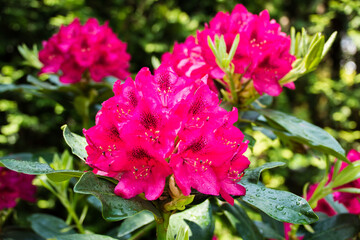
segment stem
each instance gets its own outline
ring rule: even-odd
[[[162,219],[160,219],[157,221],[156,228],[157,239],[160,240],[166,240],[167,232],[169,226],[169,222],[171,214],[172,213],[167,212],[163,212],[162,217]]]
[[[233,102],[236,106],[238,103],[238,98],[236,89],[234,81],[230,72],[227,71],[226,74],[228,78],[229,82],[228,80],[229,83],[231,95],[232,95]]]

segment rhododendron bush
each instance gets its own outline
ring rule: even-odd
[[[137,239],[147,232],[152,239],[178,239],[224,239],[219,232],[219,223],[233,235],[245,239],[346,239],[359,237],[360,221],[360,152],[353,148],[347,154],[337,140],[324,130],[306,121],[270,108],[271,99],[280,95],[284,86],[296,92],[295,81],[305,74],[315,70],[330,48],[336,36],[336,31],[327,39],[320,33],[311,36],[303,29],[301,33],[292,28],[290,35],[286,34],[266,10],[254,15],[239,3],[231,12],[219,12],[212,20],[182,43],[175,42],[172,51],[164,53],[159,64],[154,64],[153,71],[146,65],[131,77],[128,71],[130,56],[126,49],[128,43],[121,42],[107,24],[101,25],[92,17],[83,26],[77,18],[67,26],[61,26],[58,32],[43,44],[38,56],[39,79],[33,76],[28,77],[29,85],[19,86],[8,91],[22,89],[30,94],[49,97],[81,115],[81,122],[62,126],[64,139],[77,159],[73,158],[66,150],[62,155],[53,154],[51,159],[33,154],[29,160],[21,154],[0,158],[0,210],[3,209],[0,226],[5,224],[18,200],[34,201],[35,187],[30,184],[36,174],[33,183],[49,191],[67,213],[67,217],[36,213],[27,217],[34,239]],[[255,139],[255,131],[260,131],[272,139],[278,139],[291,146],[298,146],[316,156],[326,167],[316,183],[309,181],[304,187],[302,196],[283,190],[272,188],[262,182],[262,173],[278,167],[284,167],[285,163],[272,161],[260,164],[260,157],[251,155],[255,146],[263,144]],[[95,231],[85,223],[97,209],[94,219],[113,221],[120,225],[107,233]],[[45,220],[51,230],[42,231]],[[69,129],[82,129],[82,134],[73,132]]]

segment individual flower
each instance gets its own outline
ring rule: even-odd
[[[91,18],[82,26],[79,20],[75,19],[69,26],[61,26],[59,32],[55,34],[47,41],[42,42],[44,47],[39,53],[39,59],[44,65],[39,73],[57,73],[61,71],[60,81],[64,83],[75,83],[80,81],[85,73],[89,75],[94,81],[99,82],[105,77],[109,76],[113,76],[124,80],[129,75],[128,71],[130,56],[126,51],[127,45],[118,39],[114,32],[108,26],[108,22],[101,26],[96,19]]]
[[[96,117],[96,125],[84,131],[88,145],[86,149],[88,156],[86,161],[94,170],[98,174],[109,176],[119,180],[115,190],[116,195],[129,199],[143,192],[148,200],[154,200],[160,197],[166,185],[166,178],[173,173],[176,183],[185,196],[189,195],[193,189],[207,195],[220,195],[229,202],[233,204],[233,198],[229,195],[245,195],[245,188],[238,184],[249,163],[248,159],[242,155],[247,148],[247,143],[243,141],[243,135],[240,130],[233,125],[238,119],[237,109],[228,112],[220,107],[217,95],[211,91],[206,83],[206,77],[201,79],[181,77],[168,65],[163,64],[156,70],[153,76],[147,67],[140,70],[134,81],[129,78],[123,83],[119,81],[115,83],[114,90],[115,96],[105,101]]]
[[[271,20],[267,10],[262,11],[259,15],[250,13],[243,5],[237,4],[231,13],[220,12],[206,25],[204,30],[198,31],[196,37],[191,36],[187,38],[185,42],[180,44],[175,43],[173,53],[167,53],[163,55],[162,60],[171,63],[177,73],[182,76],[196,76],[200,77],[206,74],[209,74],[209,85],[213,86],[212,80],[216,79],[227,85],[223,78],[225,74],[216,63],[215,57],[208,44],[208,37],[214,40],[215,36],[223,36],[227,47],[227,52],[229,52],[235,38],[238,33],[240,36],[240,41],[232,61],[235,67],[234,72],[242,76],[241,83],[252,81],[255,89],[260,95],[264,93],[274,96],[279,95],[282,91],[282,87],[278,81],[292,69],[292,64],[295,59],[295,57],[289,53],[290,49],[290,38],[285,33],[281,32],[281,27],[275,20]],[[294,89],[295,85],[291,83],[284,86]]]
[[[35,198],[36,187],[32,185],[32,181],[34,178],[34,176],[29,175],[15,172],[4,167],[0,167],[0,210],[7,208],[13,208],[17,205],[17,200],[20,199],[27,201],[34,202]]]

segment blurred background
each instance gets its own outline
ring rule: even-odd
[[[359,149],[360,141],[360,74],[360,1],[342,0],[333,1],[325,0],[274,0],[270,1],[258,0],[235,1],[231,0],[182,1],[170,0],[157,1],[151,0],[136,1],[132,0],[109,0],[105,1],[89,0],[0,0],[0,84],[26,84],[26,76],[30,74],[37,75],[37,70],[25,64],[16,46],[24,44],[31,48],[34,44],[41,50],[43,40],[50,38],[62,24],[68,24],[78,17],[83,24],[89,17],[96,17],[102,25],[106,20],[121,40],[127,42],[131,60],[130,71],[134,74],[144,66],[152,68],[151,57],[161,58],[163,52],[170,51],[175,41],[182,42],[187,36],[192,35],[220,11],[231,11],[236,3],[242,3],[251,12],[257,14],[264,9],[268,9],[271,17],[281,24],[283,31],[289,34],[290,26],[294,26],[298,32],[304,27],[310,33],[321,32],[328,38],[332,32],[337,31],[338,35],[333,47],[317,70],[298,80],[295,91],[286,89],[280,96],[274,99],[272,108],[281,110],[308,121],[324,129],[334,136],[347,151],[353,148]],[[77,121],[74,116],[61,105],[50,99],[40,97],[24,92],[16,92],[0,91],[0,156],[22,152],[61,152],[66,148],[60,127],[64,124]],[[285,147],[277,140],[270,140],[258,131],[253,134],[257,142],[250,157],[255,165],[260,165],[266,161],[286,161],[289,168],[265,172],[262,180],[270,187],[288,189],[300,195],[303,185],[307,182],[315,182],[325,167],[324,161],[315,157],[298,146]]]

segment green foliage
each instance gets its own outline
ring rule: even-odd
[[[266,117],[273,131],[278,134],[283,138],[288,139],[304,144],[308,145],[327,154],[333,155],[344,161],[350,162],[346,158],[344,149],[340,145],[331,135],[322,129],[303,120],[297,118],[278,111],[267,109],[258,109],[257,111],[262,114]]]
[[[31,225],[31,229],[35,232],[40,236],[46,239],[50,238],[54,238],[60,235],[75,234],[76,232],[67,224],[61,219],[51,215],[45,214],[34,214],[28,217],[28,219]]]
[[[301,32],[295,33],[295,28],[291,28],[291,48],[290,53],[296,56],[296,60],[293,64],[293,69],[279,81],[282,85],[291,82],[292,82],[310,72],[315,70],[330,48],[334,42],[337,32],[333,33],[325,43],[325,37],[318,33],[312,36],[308,35],[304,27]]]
[[[68,125],[65,125],[62,127],[63,131],[63,136],[67,144],[71,147],[72,151],[72,153],[79,157],[81,160],[85,160],[87,156],[87,152],[86,152],[85,148],[87,145],[87,143],[85,137],[83,137],[71,132],[67,126]]]
[[[360,221],[358,216],[350,214],[340,214],[315,223],[312,227],[316,233],[307,232],[304,239],[309,240],[320,240],[324,239],[335,240],[345,240],[357,236],[358,232],[360,228]]]
[[[92,194],[100,200],[102,204],[102,213],[104,218],[109,221],[118,221],[126,218],[145,210],[152,212],[156,215],[160,215],[158,211],[151,202],[144,200],[139,197],[137,197],[127,200],[120,197],[114,194],[115,184],[107,180],[96,177],[96,175],[91,172],[87,172],[81,177],[75,186],[74,189],[75,192],[85,194]]]
[[[194,240],[212,239],[214,228],[214,223],[210,201],[207,200],[202,203],[198,205],[192,207],[184,211],[175,214],[170,217],[169,231],[168,236],[172,240],[171,235],[173,236],[180,231],[184,231],[188,230],[189,239]]]

